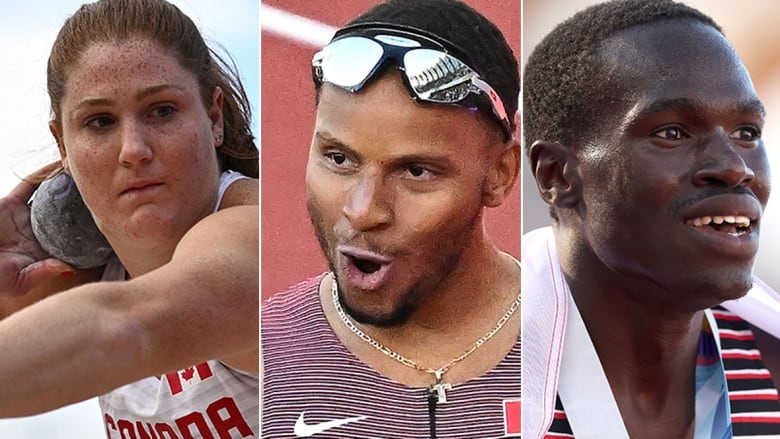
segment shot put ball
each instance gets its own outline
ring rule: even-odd
[[[52,256],[80,269],[96,267],[106,264],[113,252],[109,244],[97,227],[91,214],[82,199],[74,181],[68,174],[61,173],[55,177],[47,180],[40,184],[33,197],[31,205],[31,222],[33,233],[40,246]]]

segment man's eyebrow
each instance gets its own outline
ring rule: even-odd
[[[766,110],[763,104],[759,99],[752,100],[738,103],[736,107],[740,113],[755,113],[759,114],[762,118],[766,118]]]
[[[454,166],[452,159],[449,154],[422,153],[424,154],[412,153],[410,154],[400,154],[390,159],[393,163],[401,165],[405,164],[422,163],[438,163],[444,166],[450,167]],[[326,143],[328,146],[340,149],[343,152],[352,156],[360,160],[363,156],[362,154],[348,145],[338,138],[327,131],[315,131],[314,135],[322,142]]]
[[[360,157],[359,153],[348,145],[343,141],[329,132],[330,131],[319,130],[315,130],[314,136],[329,146],[338,148],[351,155],[356,157]]]
[[[658,101],[651,104],[646,107],[635,109],[628,113],[625,120],[627,125],[633,124],[643,117],[658,113],[669,111],[673,111],[683,113],[688,113],[693,115],[703,113],[710,106],[701,100],[686,98],[677,98]],[[733,102],[731,110],[737,113],[744,114],[757,114],[763,119],[766,114],[765,108],[760,100],[755,99]]]
[[[342,141],[335,136],[330,133],[330,132],[322,130],[316,130],[314,135],[321,140],[330,143],[335,144],[338,146],[346,146]]]

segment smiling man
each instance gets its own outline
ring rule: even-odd
[[[712,19],[685,5],[668,1],[629,0],[595,5],[559,25],[535,48],[527,64],[524,79],[524,141],[540,195],[549,204],[554,226],[526,234],[523,244],[525,306],[524,323],[524,438],[535,438],[557,433],[565,437],[636,438],[678,437],[683,438],[780,437],[780,407],[771,374],[777,375],[777,340],[718,305],[747,295],[769,297],[774,294],[752,277],[761,216],[770,193],[769,171],[763,139],[764,110],[742,61]],[[748,311],[742,317],[767,330],[775,330]]]
[[[499,29],[467,5],[451,0],[394,0],[377,6],[337,32],[332,41],[312,59],[312,73],[318,97],[316,119],[306,174],[307,204],[314,228],[331,271],[295,286],[271,299],[262,309],[263,383],[263,437],[402,438],[440,437],[457,438],[496,437],[519,433],[520,361],[519,262],[493,245],[483,228],[483,209],[500,205],[513,186],[519,171],[520,145],[514,135],[519,81],[516,60]]]

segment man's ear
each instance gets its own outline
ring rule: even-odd
[[[573,208],[578,204],[581,190],[581,179],[578,169],[578,160],[572,148],[558,143],[543,141],[536,141],[531,147],[529,153],[530,166],[542,199],[550,205],[557,208]]]
[[[483,187],[482,204],[487,207],[496,207],[502,204],[518,178],[520,170],[520,163],[521,149],[519,141],[514,137],[510,141],[504,144],[500,153],[494,162]]]
[[[68,161],[67,156],[67,152],[64,146],[64,142],[62,140],[61,131],[61,127],[57,122],[53,120],[49,122],[49,127],[50,131],[54,138],[58,148],[63,169],[66,173],[70,174]]]

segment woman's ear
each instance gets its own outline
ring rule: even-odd
[[[540,194],[543,200],[553,207],[558,208],[573,208],[578,204],[581,190],[581,180],[578,169],[578,160],[572,148],[558,143],[543,141],[536,141],[531,147],[529,153],[530,166]]]
[[[64,171],[69,174],[69,168],[67,155],[67,151],[62,140],[61,131],[61,126],[55,121],[53,120],[49,122],[49,127],[50,131],[54,138],[58,148],[62,165]]]
[[[224,93],[218,85],[214,90],[212,96],[212,104],[209,110],[209,117],[212,123],[212,135],[214,139],[215,148],[221,147],[224,137],[223,101],[224,97]]]
[[[519,175],[520,169],[520,164],[521,148],[519,142],[515,137],[503,145],[500,153],[495,159],[489,172],[483,188],[482,204],[487,207],[496,207],[502,204],[513,187]]]

